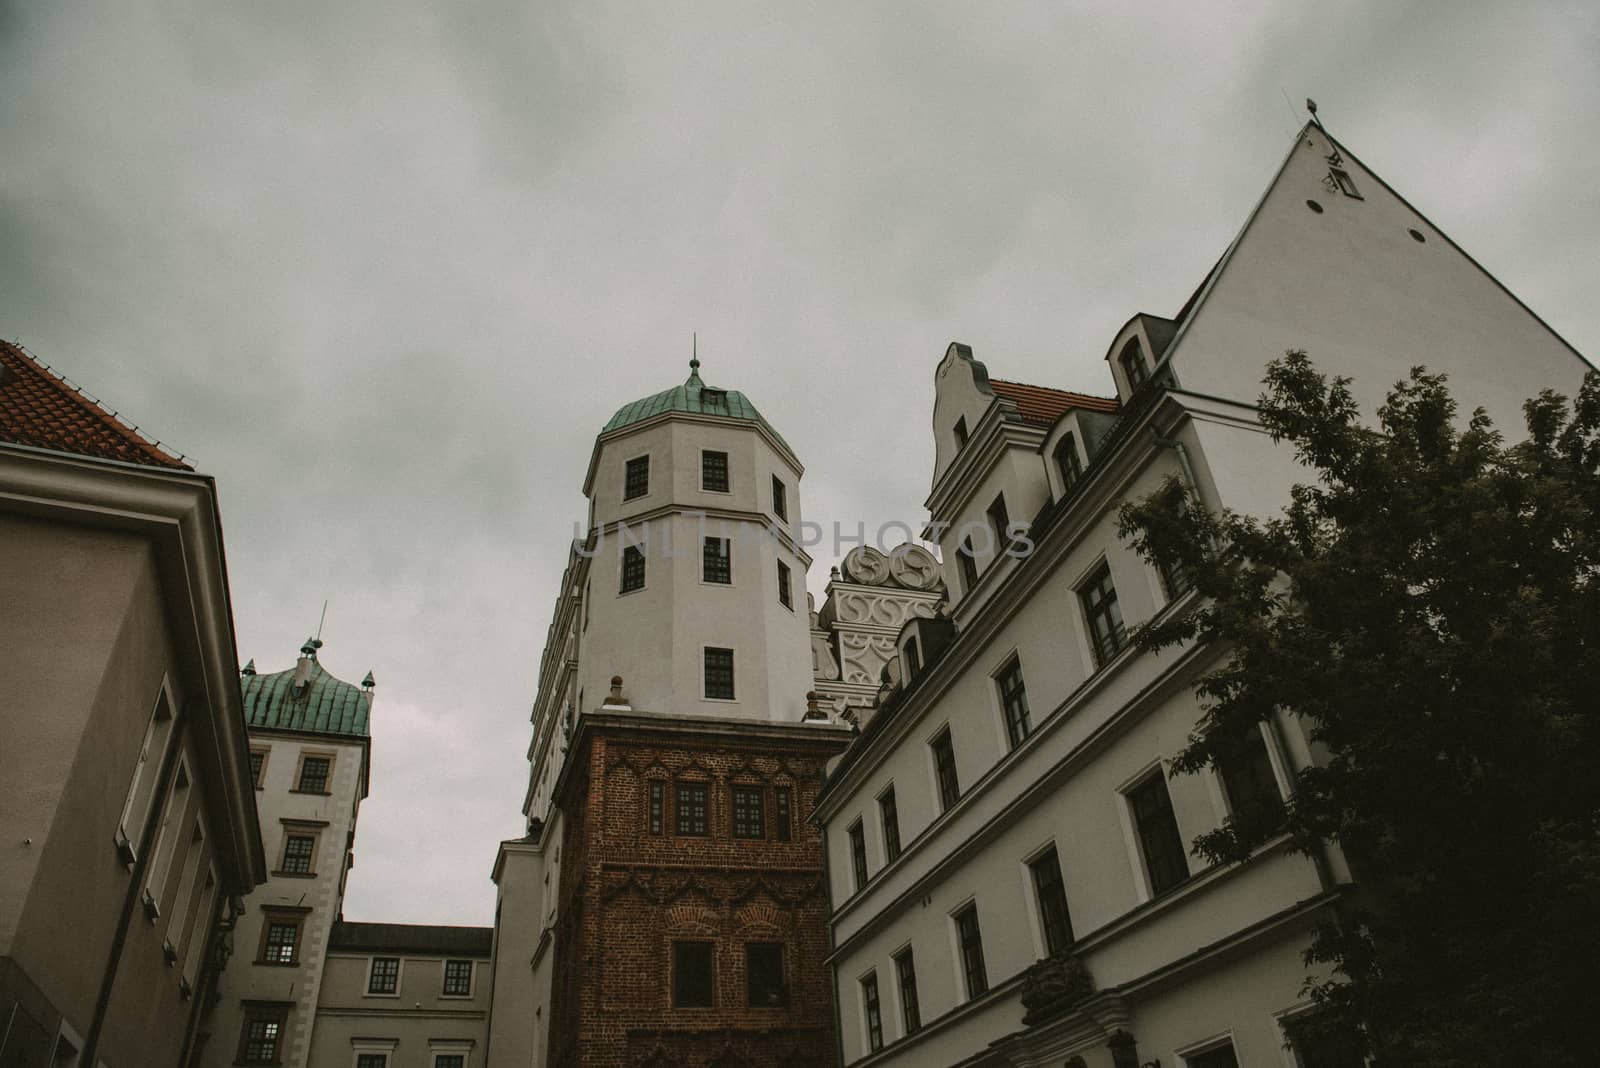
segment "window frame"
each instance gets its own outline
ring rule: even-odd
[[[174,743],[177,723],[176,707],[171,697],[168,679],[163,678],[156,695],[129,781],[118,823],[113,835],[113,844],[122,860],[131,869],[138,858],[141,839],[153,808],[161,769],[168,751]]]
[[[1108,559],[1102,558],[1076,587],[1077,597],[1096,671],[1101,669],[1130,647],[1131,641],[1120,608],[1120,600]],[[1107,620],[1106,634],[1101,635],[1095,623],[1103,617]]]
[[[876,1052],[884,1047],[881,994],[875,968],[859,978],[858,987],[861,993],[863,1010],[863,1025],[867,1034],[869,1052]]]
[[[1244,764],[1220,760],[1212,766],[1228,813],[1237,823],[1253,828],[1258,825],[1247,822],[1253,819],[1263,826],[1269,823],[1281,826],[1286,798],[1266,730],[1266,724],[1259,722],[1252,726],[1246,737],[1224,754],[1230,759],[1248,750],[1256,750]],[[1253,795],[1237,796],[1244,778],[1235,781],[1234,772],[1247,771],[1259,791]],[[1253,816],[1249,809],[1256,809]]]
[[[774,785],[774,810],[773,819],[774,837],[776,841],[789,842],[793,837],[793,811],[792,788],[787,784]]]
[[[957,420],[953,427],[953,432],[957,453],[970,441],[970,432],[963,414]]]
[[[1121,791],[1137,856],[1144,877],[1145,889],[1151,899],[1160,897],[1184,885],[1194,876],[1189,864],[1188,849],[1177,821],[1164,766],[1158,761],[1154,768],[1140,775]],[[1154,784],[1159,786],[1164,806],[1158,805],[1149,812],[1153,816],[1164,815],[1170,826],[1146,828],[1142,821],[1138,796]],[[1172,879],[1173,856],[1163,852],[1176,847],[1176,866],[1182,870],[1181,876]],[[1152,850],[1152,841],[1157,848]]]
[[[666,824],[666,795],[667,779],[657,777],[648,779],[646,791],[645,825],[647,834],[653,837],[664,837]]]
[[[766,841],[766,821],[765,789],[761,784],[731,783],[729,793],[729,828],[731,838],[742,841]],[[746,811],[742,815],[746,818],[741,822],[741,798]],[[754,826],[745,825],[753,814]],[[748,808],[753,803],[753,813]]]
[[[265,775],[272,748],[270,745],[252,743],[249,747],[249,756],[250,766],[253,773],[253,787],[257,790],[264,790]],[[260,757],[259,764],[256,763],[256,757]]]
[[[978,583],[980,574],[970,536],[962,541],[955,551],[958,569],[963,585],[963,593],[969,593]]]
[[[470,958],[446,958],[441,963],[441,976],[440,997],[446,999],[472,999],[475,986],[476,972],[476,961]],[[451,965],[466,965],[466,982],[464,990],[451,991]]]
[[[746,942],[745,948],[746,992],[746,1007],[760,1009],[786,1009],[789,1004],[789,985],[787,981],[787,955],[785,943],[779,942]],[[754,952],[758,950],[775,950],[777,955],[776,988],[777,1000],[758,1001],[755,981]]]
[[[705,780],[687,779],[674,781],[673,800],[673,824],[675,837],[711,838],[711,783]],[[695,803],[691,797],[688,809],[689,829],[685,831],[685,793],[697,790],[700,795],[698,804],[701,810],[697,820],[694,811]]]
[[[786,523],[789,521],[786,484],[774,473],[771,477],[772,499],[772,512],[779,519]]]
[[[287,1024],[287,1019],[292,1007],[289,1003],[258,1001],[245,1001],[235,1064],[251,1066],[283,1064],[283,1046]],[[268,1024],[274,1028],[270,1055],[251,1056],[251,1046],[261,1040],[252,1038],[251,1029],[255,1023]]]
[[[365,984],[363,997],[399,998],[402,987],[405,958],[401,955],[374,955],[369,957]],[[380,961],[385,962],[392,961],[396,963],[392,979],[393,985],[390,990],[374,990],[374,981],[378,976],[378,965]]]
[[[299,751],[297,767],[294,779],[295,785],[290,793],[318,796],[332,796],[331,788],[337,763],[337,752],[330,749],[303,748]],[[325,760],[327,765],[321,790],[305,789],[305,771],[308,760]]]
[[[1034,731],[1019,654],[1012,652],[991,677],[994,685],[1008,744],[1008,751],[1013,750],[1022,744]],[[1013,710],[1016,706],[1020,706],[1020,715]]]
[[[700,491],[710,493],[732,493],[731,486],[730,454],[724,450],[700,449]],[[721,488],[713,486],[707,476],[711,472],[713,464],[708,463],[711,457],[721,457]]]
[[[1083,478],[1084,467],[1077,448],[1076,435],[1068,430],[1058,440],[1052,452],[1058,475],[1061,479],[1064,494],[1071,491]],[[1063,459],[1070,459],[1070,463],[1064,463]]]
[[[1053,841],[1026,861],[1034,904],[1045,956],[1052,957],[1065,952],[1073,946],[1076,940],[1071,921],[1070,903],[1066,894],[1064,878],[1057,844]],[[1048,869],[1042,874],[1053,879],[1041,878],[1041,869],[1048,863]],[[1059,903],[1059,917],[1053,917],[1054,907]],[[1051,888],[1056,892],[1054,898],[1046,893]],[[1053,923],[1052,919],[1059,919],[1059,924]]]
[[[703,646],[702,699],[707,701],[734,702],[738,700],[737,692],[736,652],[732,647],[710,646]],[[723,696],[720,689],[714,696],[711,686],[713,666],[711,660],[713,654],[727,654],[727,694]]]
[[[648,496],[650,491],[650,455],[649,452],[628,458],[624,462],[624,471],[622,501],[627,502]],[[634,482],[635,464],[643,463],[643,486],[635,491]]]
[[[913,947],[908,945],[890,957],[895,967],[903,1033],[907,1036],[917,1033],[922,1025]]]
[[[671,971],[668,987],[671,1008],[675,1010],[686,1009],[715,1009],[717,1000],[716,965],[716,941],[708,939],[673,939],[671,943],[669,962]],[[690,1003],[680,998],[685,989],[681,977],[684,971],[679,953],[689,947],[703,947],[706,955],[705,968],[705,1003]]]
[[[990,990],[984,957],[981,930],[975,899],[970,899],[950,915],[955,926],[957,957],[961,970],[966,996],[965,1001],[971,1001],[983,996]]]
[[[880,825],[883,836],[885,858],[886,864],[893,863],[903,852],[899,826],[897,800],[894,784],[891,782],[876,798],[879,814]]]
[[[778,603],[790,611],[794,612],[791,570],[783,560],[777,560],[776,564]]]
[[[1146,357],[1144,345],[1138,335],[1133,335],[1121,346],[1117,359],[1128,386],[1130,396],[1140,391],[1152,379],[1152,367]],[[1136,366],[1137,374],[1133,373]]]
[[[279,867],[269,874],[275,877],[312,878],[317,877],[321,835],[326,823],[284,819],[279,821],[283,829]],[[301,871],[287,867],[291,858],[290,845],[292,840],[306,838],[312,840],[307,861],[307,870]]]
[[[734,585],[733,570],[732,539],[706,534],[702,539],[701,566],[701,584],[730,587]],[[713,561],[720,561],[720,568],[713,569]],[[719,550],[713,551],[716,546],[720,546]]]
[[[142,899],[147,918],[153,923],[161,916],[160,902],[164,895],[179,847],[189,840],[183,836],[183,829],[188,826],[189,791],[194,782],[189,771],[189,758],[179,738],[180,748],[169,776],[167,789],[159,810],[159,819],[151,846],[151,855],[146,871]]]
[[[933,736],[928,743],[933,763],[936,791],[941,807],[941,814],[953,808],[961,799],[959,772],[955,759],[952,734],[949,725],[945,724]],[[946,779],[946,764],[948,764],[948,783]],[[948,753],[948,761],[942,758]]]
[[[1011,522],[1003,491],[998,494],[985,511],[985,517],[990,527],[994,540],[994,559],[998,561],[1007,554],[1007,550],[1013,541],[1008,532]]]
[[[309,910],[284,908],[273,906],[263,906],[261,929],[254,964],[265,966],[298,967],[301,962],[300,953],[303,942],[305,919]],[[294,935],[288,944],[290,953],[289,959],[279,959],[268,952],[275,944],[271,934],[274,926],[289,927]],[[281,948],[283,944],[280,940],[276,945]]]
[[[619,596],[646,589],[648,571],[646,555],[638,545],[623,544],[619,556]]]

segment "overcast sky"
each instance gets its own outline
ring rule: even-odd
[[[618,406],[683,380],[694,330],[708,382],[745,391],[807,464],[803,505],[811,520],[919,521],[931,471],[932,369],[951,339],[969,342],[997,377],[1110,393],[1104,348],[1133,311],[1173,314],[1234,235],[1287,151],[1309,94],[1334,134],[1589,357],[1600,355],[1600,147],[1600,8],[1591,3],[940,5],[693,3],[182,2],[0,3],[0,334],[22,344],[218,478],[240,655],[268,672],[289,667],[328,599],[323,664],[345,680],[376,673],[371,796],[362,809],[348,919],[489,924],[495,842],[520,834],[530,700],[594,435]],[[808,578],[819,593],[834,557],[824,549]]]

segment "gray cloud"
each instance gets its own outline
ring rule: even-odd
[[[682,380],[691,331],[699,331],[707,379],[747,391],[808,464],[804,508],[812,520],[918,520],[928,484],[931,368],[952,337],[971,342],[996,375],[1104,393],[1106,341],[1132,311],[1174,312],[1235,233],[1281,159],[1309,94],[1334,132],[1584,352],[1600,350],[1593,288],[1600,153],[1586,136],[1600,88],[1600,14],[1587,5],[1077,5],[423,4],[410,1],[252,5],[153,0],[105,5],[0,4],[0,327],[219,477],[241,653],[267,671],[286,667],[330,598],[325,664],[346,679],[377,672],[373,794],[364,810],[347,912],[352,918],[489,922],[494,841],[519,832],[529,702],[593,434],[622,402]],[[832,559],[821,555],[809,581],[819,592]]]

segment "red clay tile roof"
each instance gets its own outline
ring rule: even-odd
[[[1108,398],[995,379],[990,378],[989,385],[996,396],[1006,398],[1016,403],[1023,421],[1046,426],[1051,425],[1070,408],[1081,408],[1101,412],[1116,412],[1120,403],[1114,398]]]
[[[192,466],[163,450],[80,390],[13,343],[0,341],[0,441],[94,457],[192,471]]]

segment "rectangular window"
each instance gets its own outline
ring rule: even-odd
[[[1027,697],[1019,659],[1013,659],[996,678],[1009,742],[1013,748],[1026,739],[1031,731],[1031,727]]]
[[[367,994],[386,995],[398,993],[398,981],[400,962],[399,958],[371,958]]]
[[[710,1008],[713,1004],[713,942],[677,942],[673,944],[672,967],[673,1006],[680,1008]]]
[[[263,935],[258,962],[266,964],[294,964],[298,962],[298,943],[302,922],[300,917],[266,912],[263,925]]]
[[[1356,199],[1364,199],[1359,193],[1351,175],[1345,170],[1337,168],[1330,168],[1330,176],[1340,192],[1344,195]]]
[[[383,1053],[362,1053],[357,1055],[356,1068],[388,1068],[388,1055]]]
[[[1330,1027],[1316,1012],[1300,1014],[1283,1022],[1297,1068],[1365,1068],[1366,1061],[1359,1037],[1339,1028]]]
[[[702,490],[716,492],[729,492],[728,453],[719,451],[702,451]]]
[[[982,995],[988,988],[977,913],[975,904],[969,904],[955,918],[963,970],[966,983],[967,995],[969,1000]]]
[[[664,790],[665,784],[660,780],[651,780],[648,785],[648,826],[649,834],[657,836],[664,834]]]
[[[139,841],[149,816],[155,794],[156,778],[172,734],[173,717],[166,694],[163,690],[158,696],[142,742],[124,804],[115,842],[124,862],[130,865],[135,861]]]
[[[1261,728],[1253,725],[1239,740],[1220,755],[1217,766],[1234,822],[1248,834],[1268,834],[1282,822],[1283,803]]]
[[[778,600],[781,605],[792,610],[791,572],[788,566],[780,560],[777,564],[777,582]]]
[[[1070,491],[1082,477],[1082,468],[1074,435],[1068,432],[1059,440],[1054,451],[1055,461],[1063,483],[1063,491]]]
[[[144,901],[148,917],[153,921],[159,914],[160,902],[165,890],[168,875],[182,835],[177,824],[187,809],[189,781],[185,760],[181,757],[173,771],[171,784],[161,809],[160,820],[154,841],[144,894]]]
[[[1189,568],[1180,562],[1163,559],[1157,561],[1157,569],[1168,601],[1175,600],[1192,588],[1193,580]]]
[[[966,445],[969,438],[969,434],[965,418],[959,417],[954,427],[954,436],[958,450]]]
[[[473,973],[473,960],[447,960],[444,966],[442,994],[446,996],[470,996]]]
[[[904,1034],[911,1035],[920,1029],[920,1008],[918,998],[914,959],[912,950],[908,948],[894,958],[896,973],[898,982]]]
[[[327,794],[332,758],[327,756],[313,755],[304,755],[302,759],[299,778],[296,790],[303,793]]]
[[[956,554],[964,589],[969,592],[976,584],[978,580],[978,571],[974,551],[969,537],[963,541]]]
[[[309,875],[315,873],[314,861],[317,839],[314,834],[286,834],[282,863],[280,869],[281,873]]]
[[[249,751],[250,771],[253,786],[257,789],[262,789],[264,784],[264,772],[268,750],[264,748],[253,748]]]
[[[1030,863],[1029,867],[1036,896],[1048,955],[1052,956],[1064,952],[1074,941],[1058,854],[1056,847],[1052,846]]]
[[[749,839],[765,839],[763,787],[755,786],[732,786],[732,834],[734,838]]]
[[[778,841],[790,841],[792,836],[791,815],[791,795],[790,788],[785,786],[774,787],[775,813],[774,817],[775,829],[775,836]]]
[[[916,637],[910,637],[906,643],[904,653],[904,665],[906,681],[910,680],[920,673],[922,666],[918,643]]]
[[[623,547],[620,592],[625,593],[644,588],[646,575],[646,557],[638,546],[628,545]]]
[[[735,696],[734,654],[731,649],[709,647],[704,650],[704,669],[705,697],[712,699],[734,700]]]
[[[1103,563],[1079,592],[1080,600],[1087,621],[1090,638],[1097,664],[1102,666],[1125,648],[1128,642],[1119,607],[1117,595],[1108,565]]]
[[[1173,814],[1166,779],[1159,770],[1127,793],[1141,852],[1146,866],[1152,896],[1157,896],[1185,881],[1189,875],[1185,848]]]
[[[880,1001],[877,979],[875,972],[862,979],[861,983],[868,1035],[869,1050],[876,1051],[883,1047],[883,1036]]]
[[[934,758],[938,792],[942,811],[947,810],[959,800],[960,791],[951,737],[947,727],[930,743]]]
[[[847,832],[854,880],[854,889],[858,892],[863,889],[868,881],[868,867],[864,837],[864,829],[862,823],[858,820],[850,826]]]
[[[631,500],[649,494],[649,456],[642,456],[627,460],[625,472],[624,500]]]
[[[772,509],[775,516],[782,520],[787,521],[788,517],[786,498],[786,486],[775,474],[772,478]]]
[[[280,1063],[281,1044],[288,1010],[287,1006],[256,1006],[247,1006],[237,1063],[245,1065],[272,1065]]]
[[[676,833],[681,836],[707,836],[709,832],[707,807],[708,785],[704,783],[678,783],[676,789]]]
[[[892,786],[878,798],[886,858],[891,863],[901,854],[901,845],[898,821],[897,805],[895,792]]]
[[[1010,523],[1007,506],[1002,492],[989,507],[986,514],[993,532],[996,557],[1000,555],[1011,542],[1008,529]]]
[[[716,537],[704,537],[702,558],[703,568],[702,578],[706,583],[731,584],[731,539]]]
[[[1184,1056],[1185,1068],[1240,1068],[1233,1046],[1230,1042],[1198,1054]]]
[[[783,945],[778,943],[749,943],[746,947],[747,1003],[749,1007],[781,1007],[787,1004],[788,1000],[783,971]]]
[[[1149,369],[1145,359],[1143,348],[1138,338],[1129,338],[1119,357],[1119,361],[1124,370],[1130,393],[1137,391],[1149,378]]]
[[[435,1054],[433,1062],[433,1068],[465,1068],[465,1054]]]

